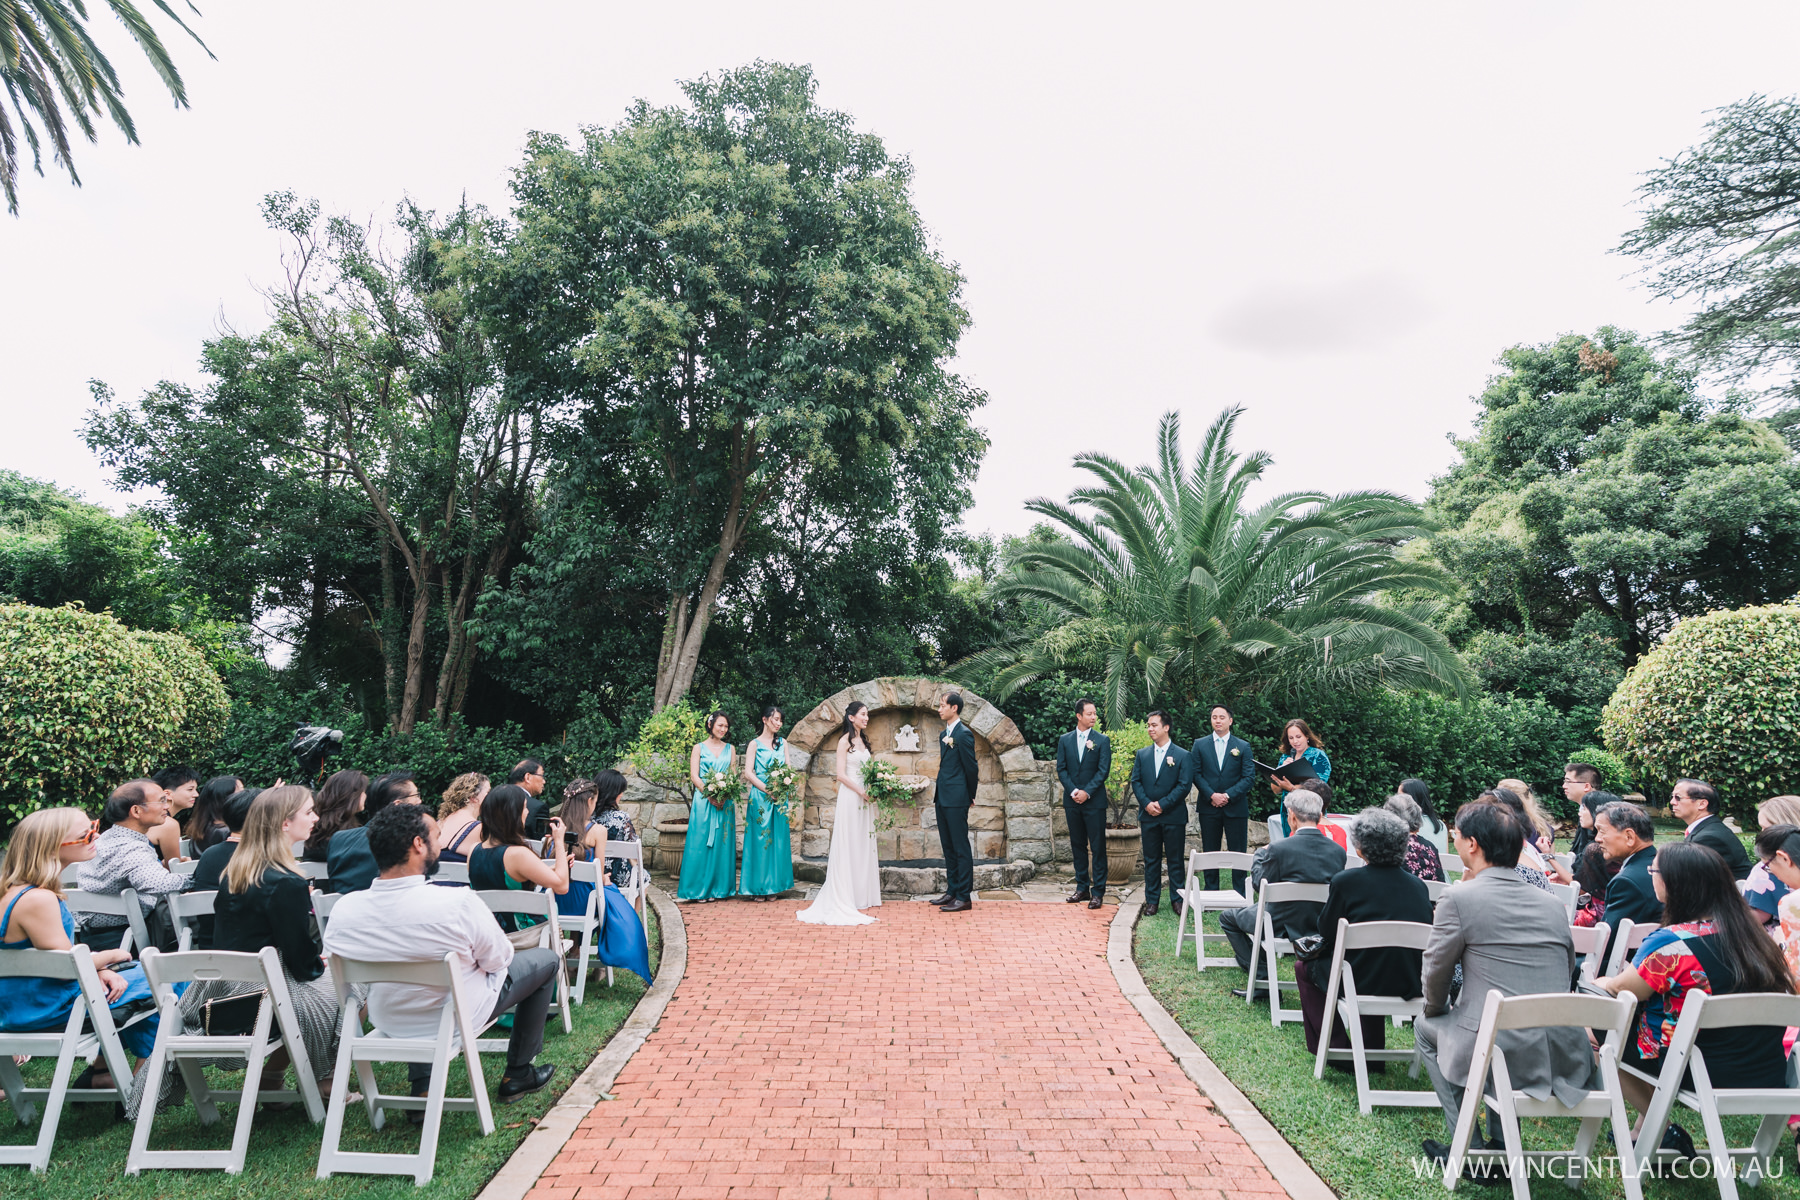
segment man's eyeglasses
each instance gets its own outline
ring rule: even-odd
[[[98,819],[91,822],[85,836],[76,839],[61,841],[58,846],[67,846],[91,844],[96,839],[98,832]]]

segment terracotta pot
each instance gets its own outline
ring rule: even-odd
[[[1108,869],[1108,885],[1116,887],[1128,883],[1138,862],[1141,851],[1141,837],[1138,828],[1112,829],[1105,829]]]
[[[659,822],[655,827],[659,835],[658,848],[658,864],[665,873],[679,875],[684,854],[685,838],[689,823],[685,821]]]

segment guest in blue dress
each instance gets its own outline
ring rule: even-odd
[[[707,739],[695,745],[690,756],[690,781],[694,790],[677,893],[677,900],[710,901],[728,898],[735,893],[736,826],[734,805],[710,802],[701,791],[704,778],[716,772],[731,773],[735,758],[734,748],[728,743],[729,722],[723,713],[713,711],[706,721]]]
[[[779,736],[783,716],[779,708],[771,705],[762,712],[762,733],[746,747],[745,779],[749,787],[739,893],[764,901],[775,898],[793,887],[791,832],[787,815],[777,809],[763,789],[770,766],[786,761],[786,743]]]
[[[559,815],[573,843],[572,857],[582,862],[607,861],[601,877],[604,886],[600,901],[604,909],[596,953],[601,964],[631,970],[651,983],[646,932],[636,910],[616,884],[629,881],[629,876],[615,872],[614,864],[629,870],[633,863],[624,859],[604,860],[612,825],[593,813],[602,805],[621,818],[616,805],[628,782],[620,772],[609,769],[599,772],[595,780],[577,779],[567,785]],[[571,877],[567,892],[557,897],[558,912],[565,916],[584,916],[595,884]]]
[[[1276,766],[1282,766],[1303,757],[1314,771],[1319,781],[1328,783],[1331,775],[1331,763],[1321,741],[1303,719],[1293,719],[1286,723],[1283,734],[1284,751]],[[1306,782],[1295,784],[1279,778],[1271,778],[1271,791],[1277,794],[1306,787]],[[1279,819],[1284,837],[1290,832],[1287,825],[1285,805],[1281,805]]]
[[[69,950],[74,944],[75,922],[64,901],[60,874],[68,865],[92,858],[96,824],[84,813],[71,807],[41,810],[25,817],[14,829],[0,872],[0,953],[18,949]],[[0,977],[0,1031],[27,1032],[61,1029],[81,996],[79,983],[35,977]],[[152,1005],[151,992],[140,967],[131,961],[131,951],[118,948],[93,952],[92,959],[116,1023],[122,1025],[127,1013]],[[158,1022],[154,1016],[120,1030],[120,1043],[139,1060],[151,1054]],[[111,1087],[113,1082],[103,1061],[77,1087]]]

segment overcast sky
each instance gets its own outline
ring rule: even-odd
[[[131,396],[163,378],[198,382],[199,343],[223,322],[251,331],[266,319],[257,289],[277,278],[279,244],[258,217],[259,197],[277,188],[317,197],[327,210],[386,220],[402,195],[441,210],[466,197],[502,212],[526,132],[618,122],[630,101],[679,102],[678,80],[764,58],[812,64],[824,104],[845,110],[916,166],[916,202],[944,255],[962,267],[972,319],[957,367],[990,395],[979,419],[992,441],[967,527],[1014,533],[1030,526],[1022,501],[1073,487],[1072,454],[1091,449],[1145,462],[1160,413],[1180,409],[1192,444],[1222,406],[1245,406],[1239,445],[1273,452],[1275,487],[1388,487],[1417,496],[1449,462],[1499,350],[1609,323],[1650,332],[1675,324],[1679,312],[1648,299],[1612,248],[1631,225],[1640,173],[1698,139],[1707,110],[1754,93],[1794,94],[1800,9],[1791,4],[1560,3],[1040,5],[918,2],[874,8],[835,4],[357,3],[212,3],[196,23],[216,63],[157,16],[189,86],[192,109],[176,112],[104,9],[93,27],[124,75],[143,145],[129,148],[112,129],[76,159],[85,185],[23,177],[20,218],[0,217],[0,463],[119,505],[76,433],[94,377]]]

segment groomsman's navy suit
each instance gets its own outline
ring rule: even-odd
[[[946,745],[940,735],[940,762],[935,791],[935,809],[947,876],[947,894],[955,901],[970,901],[973,888],[973,858],[968,825],[969,812],[979,783],[973,732],[960,720],[948,731],[953,743]]]
[[[1220,851],[1222,836],[1225,849],[1239,853],[1246,852],[1249,813],[1248,794],[1255,781],[1255,768],[1249,742],[1229,734],[1221,763],[1213,735],[1210,730],[1194,742],[1190,760],[1190,774],[1197,791],[1195,804],[1204,852]],[[1204,887],[1210,891],[1218,888],[1218,871],[1204,871]],[[1245,872],[1233,870],[1232,887],[1241,892],[1245,879]],[[1211,800],[1215,792],[1226,794],[1231,799],[1226,805],[1215,807]]]
[[[1056,770],[1065,793],[1064,802],[1075,873],[1077,895],[1085,892],[1096,898],[1104,894],[1107,882],[1105,822],[1108,799],[1105,785],[1111,768],[1112,752],[1110,740],[1096,728],[1085,733],[1072,729],[1059,739],[1056,752]],[[1085,792],[1088,798],[1078,805],[1068,794],[1077,790]]]
[[[1160,749],[1153,744],[1136,752],[1130,783],[1139,808],[1139,825],[1145,864],[1145,906],[1156,905],[1160,901],[1163,860],[1167,860],[1167,870],[1173,901],[1185,883],[1185,843],[1188,818],[1186,799],[1191,786],[1189,753],[1172,742]],[[1151,803],[1159,803],[1162,812],[1153,815],[1146,811]]]

